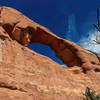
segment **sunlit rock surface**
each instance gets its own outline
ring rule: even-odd
[[[100,88],[99,90],[100,82],[100,64],[98,59],[95,54],[92,53],[86,50],[82,47],[72,42],[63,39],[58,37],[54,34],[44,27],[34,22],[26,17],[21,13],[12,8],[8,7],[1,7],[0,24],[0,99],[3,100],[82,100],[82,92],[84,92],[87,86],[94,89],[99,93],[100,93]],[[69,66],[69,68],[60,65],[53,61],[49,58],[39,54],[27,48],[27,46],[31,43],[41,43],[47,45],[48,45],[53,49],[56,54],[56,56],[60,58],[63,62]]]

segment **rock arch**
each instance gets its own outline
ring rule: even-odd
[[[0,19],[2,23],[1,24],[2,26],[10,36],[11,38],[16,40],[20,43],[25,46],[29,45],[31,43],[41,43],[47,45],[48,45],[53,49],[56,54],[57,57],[59,58],[66,64],[70,67],[77,66],[85,66],[86,63],[96,62],[97,64],[99,61],[95,55],[76,44],[67,40],[65,40],[57,36],[51,32],[51,31],[44,27],[40,25],[29,19],[22,14],[16,10],[12,8],[8,7],[3,7],[2,11],[1,12],[1,19]]]

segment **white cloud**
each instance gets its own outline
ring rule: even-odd
[[[95,30],[92,30],[88,32],[88,36],[89,35],[86,39],[86,37],[83,37],[79,42],[79,44],[83,46],[85,48],[89,50],[93,51],[97,53],[100,53],[100,45],[98,44],[94,41],[92,40],[96,40],[96,35],[99,35],[100,37],[100,32],[99,32]],[[99,41],[100,41],[100,40],[99,39]]]

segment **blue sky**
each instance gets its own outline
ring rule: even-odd
[[[81,40],[87,39],[89,35],[94,34],[94,28],[92,25],[92,23],[97,23],[96,14],[96,8],[99,7],[100,9],[100,0],[0,0],[0,4],[4,6],[9,6],[14,8],[18,10],[31,19],[40,24],[48,28],[58,36],[62,37],[75,42],[77,43]],[[61,62],[58,58],[57,59],[54,52],[47,46],[40,44],[33,44],[28,47],[42,54],[47,56],[60,63],[61,64],[62,64],[62,60]],[[85,48],[86,46],[83,42],[80,42]],[[65,34],[64,36],[61,34]],[[77,35],[77,39],[76,37]]]

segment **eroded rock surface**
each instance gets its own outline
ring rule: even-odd
[[[0,67],[0,100],[82,100],[82,92],[84,92],[87,86],[94,89],[99,93],[100,93],[100,87],[99,89],[100,83],[100,63],[97,57],[92,53],[86,50],[80,46],[72,42],[63,39],[58,37],[54,34],[44,27],[36,23],[29,19],[19,12],[12,8],[8,7],[1,7],[0,14]],[[63,60],[63,62],[69,66],[71,68],[67,68],[58,64],[47,57],[41,55],[25,47],[31,43],[42,43],[46,45],[49,45],[55,52],[57,57],[58,57]]]
[[[31,43],[42,43],[50,46],[55,52],[57,57],[58,57],[66,64],[71,67],[76,65],[79,66],[83,66],[83,63],[89,63],[94,62],[98,63],[99,61],[95,55],[88,51],[87,51],[80,46],[75,44],[76,43],[71,42],[67,40],[62,39],[58,37],[54,34],[44,27],[38,24],[24,16],[23,14],[19,12],[14,9],[7,7],[1,7],[1,22],[2,26],[5,30],[10,36],[11,38],[16,40],[20,43],[25,46],[27,46]]]

